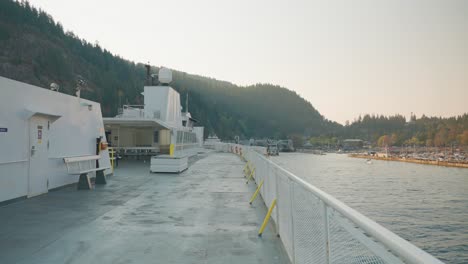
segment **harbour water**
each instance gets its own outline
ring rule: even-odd
[[[409,241],[443,261],[447,263],[468,263],[468,169],[452,168],[397,162],[373,160],[370,164],[363,159],[353,158],[340,154],[317,155],[298,153],[282,153],[277,157],[271,157],[275,162],[293,173],[332,195]]]

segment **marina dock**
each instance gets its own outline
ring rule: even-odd
[[[456,162],[443,161],[435,160],[425,160],[410,158],[388,157],[382,157],[370,155],[356,154],[351,154],[348,156],[355,158],[370,159],[388,161],[392,161],[405,162],[412,163],[429,165],[442,166],[449,167],[464,168],[468,168],[468,163]]]
[[[125,161],[120,164],[106,185],[98,186],[92,191],[77,191],[75,186],[69,186],[46,194],[6,205],[0,206],[0,263],[220,263],[289,263],[289,259],[272,226],[268,226],[261,239],[256,234],[268,209],[261,200],[256,200],[252,206],[247,202],[255,189],[255,184],[246,185],[242,170],[245,163],[237,156],[227,153],[209,153],[198,156],[197,160],[192,160],[189,169],[180,174],[157,174],[148,172],[148,164],[141,161]]]

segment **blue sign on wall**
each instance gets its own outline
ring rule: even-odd
[[[1,128],[0,126],[0,134],[2,132],[6,132],[4,133],[8,132],[8,128]]]

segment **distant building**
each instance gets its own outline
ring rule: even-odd
[[[343,142],[343,149],[346,150],[350,150],[359,149],[363,147],[364,143],[364,141],[360,139],[345,139]]]

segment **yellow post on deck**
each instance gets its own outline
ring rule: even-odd
[[[248,184],[251,179],[252,179],[255,172],[255,168],[254,167],[251,171],[251,172],[248,178],[247,179],[246,185],[247,184]]]
[[[264,182],[264,180],[262,179],[256,190],[253,195],[249,202],[249,204],[252,204],[259,192]]]
[[[250,164],[249,166],[250,161],[247,161],[246,165],[245,165],[243,170],[244,174],[244,177],[247,177],[247,175],[250,171]]]
[[[174,144],[170,144],[169,153],[169,154],[171,157],[174,156]]]
[[[276,205],[276,197],[272,202],[272,203],[269,209],[261,227],[259,231],[258,236],[262,236],[262,234],[264,230],[267,225],[269,218],[270,220],[271,214],[273,210]]]

